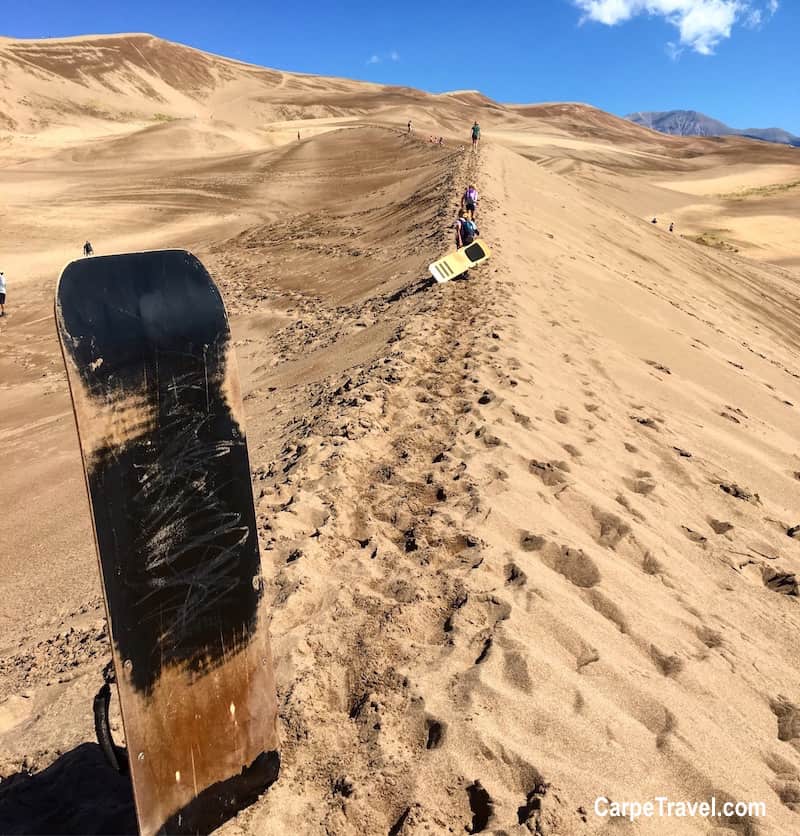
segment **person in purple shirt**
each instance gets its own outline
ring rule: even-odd
[[[462,208],[471,213],[471,216],[474,220],[478,199],[478,192],[474,185],[475,184],[470,184],[465,191],[462,197]]]

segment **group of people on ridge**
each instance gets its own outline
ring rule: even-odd
[[[455,223],[455,238],[457,249],[470,245],[479,235],[479,231],[475,223],[477,206],[479,195],[474,183],[470,183],[462,195],[459,216]],[[477,119],[473,124],[471,132],[473,151],[477,147],[480,137],[480,127]]]
[[[478,192],[474,184],[470,183],[463,194],[461,200],[459,215],[455,223],[455,235],[456,247],[460,249],[472,243],[479,235],[479,231],[476,225],[475,221],[478,198]],[[480,139],[480,125],[476,119],[471,127],[471,135],[473,150],[476,150]],[[407,134],[412,132],[412,122],[409,118],[407,125]],[[443,145],[443,137],[439,137],[438,144]],[[436,142],[435,137],[431,136],[429,142]]]
[[[674,222],[670,222],[668,231],[671,233],[674,231]],[[657,224],[658,222],[657,218],[655,217],[654,216],[651,222],[653,224]]]
[[[471,137],[473,150],[476,150],[478,146],[480,138],[480,126],[477,120],[475,120],[471,129]],[[444,138],[440,135],[437,140],[435,136],[431,135],[429,141],[440,145],[444,145]],[[409,119],[407,123],[407,133],[411,134],[413,129],[411,120]],[[300,137],[298,131],[298,141]]]

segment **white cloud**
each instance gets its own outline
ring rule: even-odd
[[[778,10],[779,6],[778,0],[769,0],[764,9],[756,8],[749,8],[747,14],[745,24],[748,28],[757,29],[773,17]]]
[[[721,40],[729,38],[734,25],[740,22],[754,28],[760,26],[766,18],[774,15],[779,6],[778,0],[755,3],[750,0],[572,0],[584,13],[581,23],[589,19],[609,26],[622,23],[642,14],[664,17],[679,30],[681,46],[690,48],[701,54],[710,55]],[[680,53],[673,43],[667,52],[674,58]]]
[[[400,56],[397,50],[391,50],[390,52],[381,54],[374,53],[367,59],[366,64],[371,65],[379,64],[385,61],[398,62],[400,61]]]
[[[683,48],[671,41],[665,45],[665,50],[670,59],[674,61],[678,61],[680,57],[683,52]]]
[[[758,28],[762,23],[763,17],[761,9],[751,9],[748,13],[745,24],[749,28]]]

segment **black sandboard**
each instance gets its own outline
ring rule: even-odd
[[[207,833],[257,797],[278,773],[276,691],[261,591],[261,568],[239,383],[226,311],[219,291],[201,263],[187,251],[171,250],[82,259],[66,265],[56,289],[55,312],[74,408],[86,478],[139,823],[142,833]]]

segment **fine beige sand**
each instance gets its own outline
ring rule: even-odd
[[[31,42],[0,40],[0,262],[8,282],[7,318],[0,320],[0,833],[123,832],[132,827],[129,788],[101,762],[90,707],[110,653],[73,417],[51,314],[56,275],[89,238],[98,254],[173,246],[195,251],[219,283],[231,313],[241,370],[279,698],[283,765],[276,785],[218,832],[243,834],[795,834],[800,832],[800,454],[800,150],[737,139],[685,139],[659,135],[581,104],[503,106],[469,90],[445,95],[260,69],[139,34]],[[494,257],[464,280],[430,287],[426,265],[450,249],[459,195],[472,180],[481,194],[477,221]],[[768,815],[608,821],[592,810],[597,795],[616,800],[763,801]],[[464,142],[476,117],[485,135],[477,154]]]

